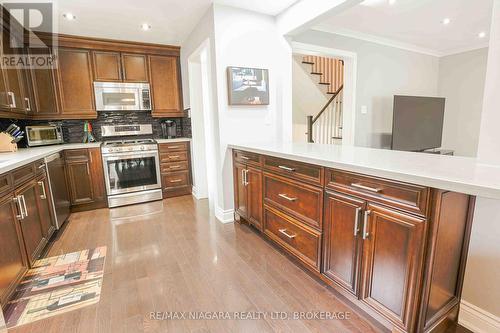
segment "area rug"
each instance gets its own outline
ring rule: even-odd
[[[106,246],[90,249],[42,259],[36,261],[31,269],[27,273],[15,291],[11,301],[7,303],[4,313],[7,326],[9,328],[26,324],[93,304],[98,302],[100,298],[106,251]]]

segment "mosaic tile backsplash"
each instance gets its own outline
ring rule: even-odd
[[[181,118],[153,118],[150,112],[130,112],[98,112],[98,119],[89,120],[93,128],[93,134],[97,141],[101,141],[101,125],[128,125],[133,123],[144,124],[152,124],[153,130],[153,138],[157,139],[162,138],[161,123],[166,120],[175,120],[177,127],[177,137],[191,137],[191,119],[187,117]],[[77,143],[82,142],[84,122],[83,120],[61,120],[59,121],[50,121],[62,124],[64,140],[68,143]],[[47,124],[49,121],[29,120],[16,120],[0,119],[0,131],[6,129],[10,123],[15,122],[18,126],[23,127],[27,125],[32,125]]]

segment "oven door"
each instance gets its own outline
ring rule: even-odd
[[[95,85],[96,111],[137,110],[142,110],[141,94],[141,90],[135,87],[127,87],[126,85],[118,83],[102,85],[96,82]]]
[[[106,187],[108,195],[113,195],[161,188],[161,184],[158,151],[152,152],[143,152],[116,154],[108,156],[103,156],[103,164],[104,166]]]

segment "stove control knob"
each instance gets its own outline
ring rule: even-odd
[[[145,150],[145,146],[140,146],[140,150]]]

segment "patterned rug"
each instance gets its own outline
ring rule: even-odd
[[[6,306],[4,314],[7,326],[9,328],[26,324],[99,302],[102,283],[106,251],[106,246],[95,248],[37,260],[34,264],[33,268],[29,270],[15,291],[10,302]]]

